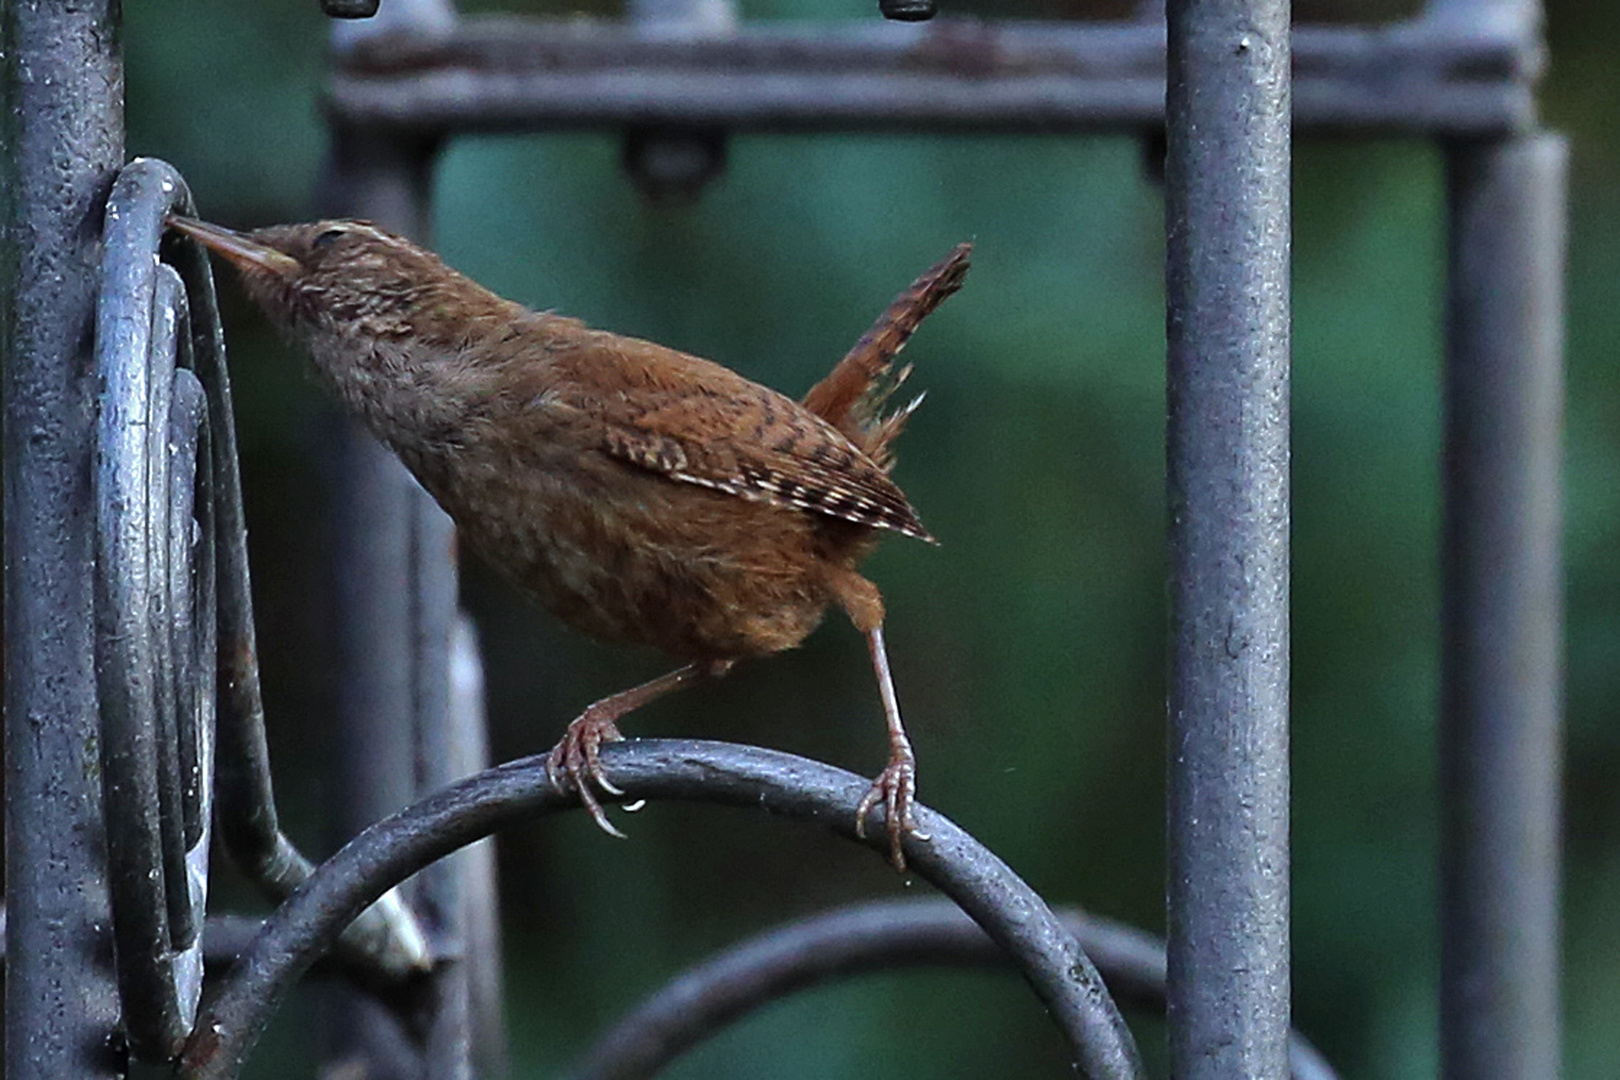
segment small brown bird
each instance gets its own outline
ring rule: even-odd
[[[453,519],[466,543],[513,583],[567,623],[601,638],[656,647],[686,662],[674,672],[594,703],[571,723],[547,761],[555,783],[564,773],[599,826],[617,836],[591,787],[619,795],[598,763],[602,742],[621,739],[616,720],[657,697],[728,668],[738,660],[797,647],[835,602],[867,638],[887,720],[890,760],[857,810],[858,833],[875,805],[883,804],[892,860],[903,869],[902,837],[914,831],[915,758],[903,728],[886,656],[881,595],[856,569],[884,530],[932,540],[890,475],[893,442],[918,401],[885,415],[884,402],[910,370],[893,371],[892,360],[923,318],[962,284],[971,246],[962,244],[900,296],[827,378],[798,403],[712,362],[505,300],[447,266],[429,251],[365,222],[340,220],[268,227],[247,234],[173,215],[167,223],[235,264],[249,295],[281,331],[308,351],[321,378],[403,462]]]

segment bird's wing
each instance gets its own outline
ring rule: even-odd
[[[631,464],[752,501],[802,510],[931,540],[905,496],[885,472],[835,428],[782,395],[737,377],[724,395],[708,380],[695,396],[662,401],[658,407],[608,424],[605,431],[606,452]]]
[[[720,365],[657,344],[581,328],[570,321],[570,333],[554,338],[544,364],[532,365],[534,384],[522,387],[513,397],[555,420],[590,428],[602,452],[630,465],[755,502],[818,514],[932,541],[904,495],[882,467],[831,424],[799,404]]]

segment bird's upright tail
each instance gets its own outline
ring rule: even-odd
[[[802,404],[838,429],[883,468],[891,467],[893,459],[892,443],[922,399],[922,395],[886,415],[882,412],[887,401],[911,373],[910,365],[895,370],[894,360],[921,322],[962,285],[970,264],[971,243],[958,244],[946,258],[923,273],[911,286],[898,295],[827,377],[810,389]]]

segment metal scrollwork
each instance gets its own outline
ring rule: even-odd
[[[232,407],[223,343],[207,256],[195,244],[163,241],[165,215],[195,212],[186,184],[169,164],[140,158],[121,171],[107,204],[96,338],[99,413],[94,463],[96,644],[108,858],[119,987],[131,1052],[144,1061],[172,1061],[194,1026],[202,983],[201,935],[205,913],[211,826],[217,823],[223,848],[268,898],[279,903],[314,869],[279,829],[266,748]],[[396,893],[388,892],[346,931],[338,949],[356,974],[375,987],[396,986],[429,966],[426,936]]]
[[[96,651],[108,855],[119,985],[132,1052],[144,1060],[168,1060],[192,1028],[202,984],[201,931],[206,900],[212,811],[216,630],[212,432],[199,367],[223,367],[218,348],[217,316],[206,265],[179,269],[157,258],[164,214],[190,208],[190,195],[177,174],[157,161],[139,161],[121,173],[107,206],[95,349],[100,409],[94,462]]]

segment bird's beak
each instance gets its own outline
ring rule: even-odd
[[[225,258],[244,272],[267,272],[281,276],[291,276],[302,272],[302,266],[297,260],[283,252],[259,242],[247,235],[223,227],[187,217],[170,214],[165,219],[166,225],[194,239]]]

